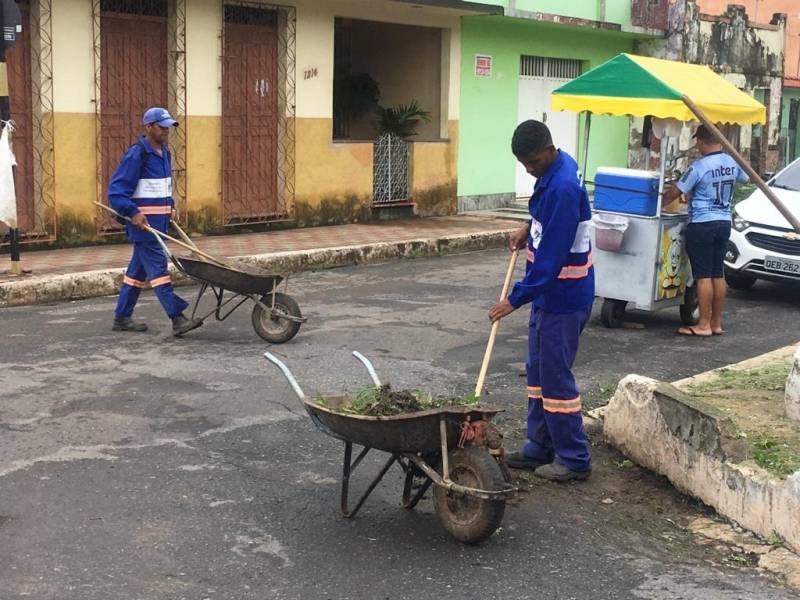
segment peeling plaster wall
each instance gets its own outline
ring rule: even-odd
[[[765,127],[766,141],[758,147],[753,147],[753,127],[745,125],[739,129],[739,150],[754,163],[754,167],[763,172],[775,170],[779,164],[781,143],[780,136],[781,101],[786,18],[776,15],[771,25],[753,25],[748,22],[748,16],[743,6],[729,5],[725,14],[717,16],[702,15],[695,0],[676,0],[669,3],[667,18],[668,26],[666,38],[656,40],[642,40],[636,44],[635,53],[696,64],[705,64],[747,93],[753,95],[760,89],[764,95],[768,111],[768,121]],[[629,159],[630,166],[637,168],[658,168],[660,154],[657,142],[653,147],[648,167],[647,150],[641,147],[642,119],[632,119]],[[683,170],[686,164],[686,138],[680,145],[681,158],[675,168]]]

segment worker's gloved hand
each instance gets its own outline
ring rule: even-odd
[[[509,248],[512,252],[524,248],[527,244],[527,239],[529,231],[527,223],[509,235]]]
[[[138,212],[131,217],[131,222],[133,226],[141,230],[146,230],[147,225],[147,221],[145,216],[140,212]]]
[[[490,309],[489,313],[489,317],[490,321],[494,322],[499,320],[506,316],[515,310],[511,303],[506,299],[496,304]]]

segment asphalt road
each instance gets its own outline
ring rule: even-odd
[[[592,598],[725,599],[797,597],[751,566],[752,560],[722,545],[699,545],[684,526],[709,510],[674,491],[664,480],[625,462],[594,434],[595,471],[590,482],[563,486],[517,477],[520,493],[507,509],[502,528],[485,544],[473,548],[452,541],[440,527],[429,499],[410,512],[399,507],[401,475],[393,470],[354,521],[338,515],[342,444],[315,430],[281,375],[261,357],[267,346],[256,337],[244,308],[222,323],[211,322],[180,340],[173,339],[159,307],[147,292],[136,315],[152,325],[146,334],[116,334],[109,331],[114,298],[0,310],[2,381],[0,407],[0,600],[259,599]],[[292,279],[290,291],[310,319],[293,342],[270,349],[286,361],[307,393],[336,392],[368,383],[366,371],[348,353],[358,349],[372,359],[382,377],[396,388],[424,388],[438,393],[463,394],[472,389],[489,331],[486,310],[498,294],[507,256],[499,251],[304,274]],[[800,291],[762,284],[748,294],[731,293],[725,335],[708,340],[677,337],[678,311],[630,316],[644,328],[605,330],[594,317],[583,339],[577,370],[587,406],[602,403],[621,376],[633,372],[671,381],[799,341],[796,321]],[[502,323],[487,385],[487,399],[508,409],[499,420],[511,449],[519,442],[523,419],[526,311],[518,311]],[[378,457],[360,468],[375,470]]]

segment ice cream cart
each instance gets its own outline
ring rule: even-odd
[[[684,325],[695,325],[698,316],[697,301],[688,260],[684,249],[685,229],[689,218],[684,210],[667,212],[662,204],[666,173],[675,153],[677,139],[686,123],[697,120],[734,124],[765,123],[766,113],[764,106],[706,67],[627,54],[622,54],[555,90],[552,96],[552,109],[586,113],[582,156],[584,174],[586,170],[592,114],[652,118],[654,136],[660,138],[660,171],[599,167],[594,177],[593,224],[593,258],[596,282],[596,295],[602,298],[601,320],[606,327],[621,327],[627,306],[646,312],[678,306]]]

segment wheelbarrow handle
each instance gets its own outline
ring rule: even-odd
[[[382,383],[378,377],[373,365],[364,355],[357,351],[353,351],[352,355],[361,362],[362,362],[368,371],[371,378],[374,383],[377,387],[381,387]]]
[[[295,392],[300,399],[304,401],[306,397],[305,393],[302,390],[291,372],[285,364],[270,352],[265,352],[264,357],[278,367],[286,377]]]

